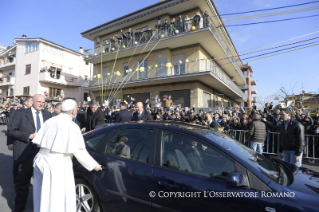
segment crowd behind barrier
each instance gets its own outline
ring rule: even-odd
[[[156,96],[152,99],[146,99],[143,103],[144,110],[149,112],[155,121],[175,121],[186,122],[197,125],[208,126],[208,113],[218,125],[220,131],[226,134],[249,147],[248,134],[249,127],[252,121],[253,114],[257,113],[261,115],[264,122],[272,122],[275,127],[282,122],[279,115],[280,111],[280,107],[273,107],[272,103],[267,103],[262,111],[255,108],[246,108],[236,105],[233,107],[222,107],[199,109],[194,105],[190,107],[181,108],[181,105],[174,105],[173,101],[169,95],[165,95],[162,97]],[[292,117],[298,121],[304,126],[305,134],[305,141],[306,145],[304,151],[304,158],[319,159],[319,112],[310,113],[300,108],[292,107]],[[100,105],[99,110],[103,111],[105,123],[114,123],[117,115],[120,110],[120,103],[125,101],[128,110],[132,113],[137,111],[135,98],[128,95],[124,100],[120,99],[116,99],[113,106],[105,105]],[[24,108],[24,104],[25,98],[13,99],[2,98],[0,101],[0,124],[7,124],[12,110],[18,110]],[[264,144],[263,153],[277,155],[279,148],[279,132],[274,128],[267,126],[267,135]],[[90,102],[78,102],[78,110],[87,117],[88,110]],[[55,112],[55,105],[57,102],[52,101],[45,104],[45,109],[53,113]]]

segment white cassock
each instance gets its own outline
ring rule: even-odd
[[[76,198],[74,176],[72,158],[74,154],[77,159],[86,169],[90,171],[94,169],[97,163],[88,153],[86,150],[83,137],[79,128],[72,120],[68,114],[61,114],[50,119],[45,122],[35,137],[32,142],[40,146],[40,150],[34,159],[34,171],[33,192],[34,212],[76,212]]]

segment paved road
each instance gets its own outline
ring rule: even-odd
[[[0,125],[0,142],[1,140],[0,147],[0,195],[1,193],[0,200],[0,212],[11,212],[13,208],[14,202],[13,203],[15,194],[12,176],[12,152],[7,149],[6,142],[6,138],[5,134],[6,128],[4,125]],[[32,195],[33,195],[32,190],[32,186],[30,186],[30,190],[27,204],[25,212],[33,212]],[[306,162],[303,166],[316,171],[319,172],[319,165],[318,163],[314,164],[310,164],[305,161],[303,162]]]

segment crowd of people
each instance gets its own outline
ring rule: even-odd
[[[187,14],[184,18],[181,14],[177,18],[173,18],[169,21],[168,19],[163,20],[159,17],[154,27],[154,28],[149,27],[145,27],[138,29],[137,28],[134,32],[130,27],[126,33],[122,30],[117,34],[109,39],[104,41],[104,51],[108,52],[111,50],[116,50],[120,48],[131,46],[134,44],[147,42],[152,39],[160,39],[162,35],[165,37],[174,35],[180,33],[186,32],[209,26],[209,22],[210,20],[207,11],[205,11],[202,17],[199,12],[196,12],[194,16],[190,18]]]
[[[319,136],[319,112],[312,116],[298,108],[287,108],[273,107],[272,103],[266,104],[264,110],[258,110],[254,107],[250,109],[238,106],[227,108],[219,108],[215,111],[211,108],[206,111],[201,109],[196,113],[196,105],[189,109],[174,106],[173,101],[170,95],[156,96],[152,99],[147,99],[143,102],[136,102],[135,98],[128,95],[125,100],[117,99],[114,106],[100,105],[98,101],[82,102],[77,103],[71,99],[65,99],[61,102],[45,102],[45,96],[38,94],[34,96],[19,99],[15,98],[12,102],[2,98],[0,105],[3,114],[8,114],[7,146],[9,150],[13,152],[13,178],[16,193],[15,200],[16,211],[23,211],[25,206],[29,191],[28,188],[32,175],[34,176],[34,197],[39,197],[43,191],[58,188],[63,191],[62,198],[69,198],[68,207],[74,208],[75,196],[69,192],[74,190],[73,176],[71,159],[74,155],[87,170],[99,171],[103,169],[86,151],[82,133],[104,126],[109,122],[121,123],[133,121],[174,121],[174,123],[187,122],[191,124],[204,126],[220,133],[228,134],[240,141],[241,134],[230,135],[232,131],[241,131],[247,134],[247,140],[250,144],[250,148],[262,154],[264,143],[271,148],[279,147],[277,154],[289,163],[301,166],[304,151],[319,152],[318,136],[305,142],[305,133]],[[46,211],[56,211],[57,206],[52,207],[47,203],[50,199],[59,197],[60,192],[51,192],[44,198],[34,198],[35,211],[39,211],[44,207]],[[53,181],[53,174],[58,180],[61,169],[65,174],[65,180],[70,187],[61,187],[59,181]],[[127,138],[120,137],[114,151],[121,150]],[[269,138],[266,132],[278,132],[278,137]],[[130,151],[117,151],[124,157],[128,157]],[[43,179],[51,183],[44,183]],[[35,169],[32,174],[33,165]],[[63,161],[63,168],[60,167]]]

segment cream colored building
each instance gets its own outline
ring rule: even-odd
[[[75,99],[78,101],[83,101],[89,95],[87,89],[85,92],[81,86],[86,77],[90,75],[90,70],[92,70],[92,65],[84,61],[84,56],[80,53],[49,41],[42,38],[23,38],[15,39],[15,45],[0,54],[0,93],[3,97],[6,96],[11,97],[15,96],[19,97],[24,96],[31,96],[35,94],[42,94],[46,96],[47,100],[61,98],[70,97]]]
[[[217,9],[213,1],[168,0],[160,2],[93,28],[81,33],[86,38],[94,42],[94,48],[85,52],[87,61],[94,64],[94,70],[88,81],[84,83],[83,88],[91,91],[91,97],[101,101],[109,100],[111,105],[119,98],[126,99],[127,95],[135,97],[136,101],[144,101],[148,98],[154,100],[155,96],[171,95],[175,105],[179,104],[183,107],[190,107],[194,105],[198,108],[225,107],[248,101],[248,95],[240,88],[246,86],[247,78],[241,69],[243,65],[240,60],[235,47],[225,27],[217,27],[223,24],[218,15]],[[182,25],[171,25],[167,31],[161,29],[155,30],[155,25],[159,17],[163,22],[166,18],[169,22],[174,18],[178,19],[180,14],[184,19],[187,14],[190,19]],[[141,30],[151,28],[152,32],[147,32],[112,44],[111,37],[127,32],[130,27],[135,34],[137,28]],[[197,25],[193,18],[196,12],[200,13],[201,19]],[[206,10],[209,15],[204,21],[203,15]]]

